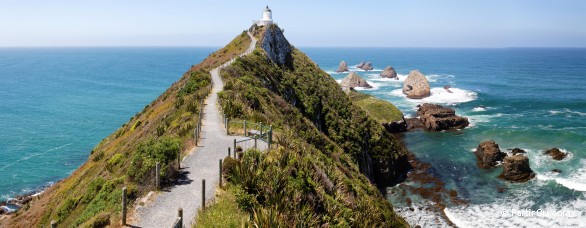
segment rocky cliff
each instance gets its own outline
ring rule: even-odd
[[[261,40],[260,45],[267,55],[272,61],[281,65],[285,65],[287,62],[287,60],[291,58],[291,54],[292,48],[290,44],[284,35],[282,30],[277,26],[273,24],[268,26],[265,30],[264,35]]]

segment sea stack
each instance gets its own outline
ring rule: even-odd
[[[495,167],[498,163],[502,161],[508,155],[505,153],[500,151],[499,146],[492,140],[488,140],[490,141],[485,141],[480,143],[475,152],[475,154],[477,157],[478,161],[477,163],[479,167],[486,169]]]
[[[395,69],[391,66],[387,66],[380,75],[381,76],[387,78],[393,78],[398,80],[397,73]]]
[[[500,178],[514,182],[525,182],[535,177],[535,173],[531,169],[529,165],[529,158],[523,155],[517,154],[517,155],[505,157],[503,164],[503,172],[499,175],[499,179]]]
[[[342,86],[348,88],[360,87],[367,88],[372,88],[372,86],[368,84],[366,80],[361,77],[355,72],[350,72],[349,75],[344,78],[341,83]]]
[[[371,62],[369,62],[365,63],[362,67],[361,65],[360,69],[367,71],[373,70],[373,67]]]
[[[341,61],[337,70],[335,71],[338,73],[345,72],[349,71],[349,70],[345,61]]]
[[[403,85],[403,92],[408,98],[415,99],[421,99],[430,96],[430,87],[428,82],[425,76],[417,70],[412,70],[409,74]]]
[[[366,63],[362,61],[357,65],[355,66],[358,68],[362,68]]]

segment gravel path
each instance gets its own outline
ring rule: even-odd
[[[206,201],[213,199],[215,191],[219,178],[219,159],[226,157],[228,148],[232,147],[234,139],[245,139],[241,136],[228,136],[224,127],[222,119],[217,102],[217,93],[223,89],[223,83],[219,74],[219,70],[233,62],[232,60],[215,69],[210,72],[214,84],[212,92],[205,102],[204,114],[202,122],[202,134],[198,147],[193,148],[189,156],[185,157],[181,165],[184,178],[180,180],[180,184],[173,186],[158,193],[152,199],[147,201],[143,206],[137,206],[134,213],[133,219],[130,220],[131,225],[141,227],[171,227],[174,221],[177,217],[177,211],[180,206],[183,210],[184,219],[183,223],[189,227],[193,225],[194,219],[201,205],[202,178],[206,180]],[[252,40],[251,45],[244,55],[251,53],[256,45],[256,39],[249,33]],[[263,141],[258,141],[260,149],[266,149],[267,145]]]

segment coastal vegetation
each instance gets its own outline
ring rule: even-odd
[[[382,123],[388,123],[396,121],[401,121],[404,117],[402,112],[390,102],[380,99],[379,99],[367,94],[361,93],[352,89],[348,89],[347,93],[353,103],[362,108],[372,117]]]
[[[273,29],[270,34],[264,29],[255,33],[261,41],[253,53],[238,59],[230,66],[224,69],[221,74],[225,83],[224,90],[219,95],[221,105],[227,117],[272,124],[275,130],[276,148],[266,152],[251,150],[245,152],[242,158],[237,161],[227,158],[224,169],[229,191],[223,191],[217,198],[218,205],[213,205],[200,214],[196,221],[201,221],[207,216],[232,213],[226,210],[226,202],[231,202],[239,207],[234,213],[246,212],[250,216],[241,222],[246,226],[317,226],[321,225],[342,226],[372,226],[376,227],[405,226],[404,221],[394,213],[391,205],[382,195],[372,181],[384,186],[400,178],[407,169],[406,154],[398,141],[390,134],[386,132],[380,123],[361,108],[353,104],[351,99],[343,92],[338,84],[303,53],[293,48],[285,63],[279,64],[270,60],[270,56],[261,48],[266,39],[278,40],[271,47],[273,52],[286,49],[278,45],[285,45],[278,36],[280,29],[273,25],[265,29]],[[206,223],[197,225],[205,227]]]
[[[87,161],[68,177],[45,190],[39,198],[34,197],[31,203],[0,223],[0,227],[47,227],[52,220],[56,221],[60,227],[100,227],[106,224],[119,226],[120,218],[122,187],[127,186],[127,196],[131,201],[154,189],[154,166],[157,161],[161,163],[161,176],[163,184],[172,184],[177,172],[177,156],[185,156],[194,143],[191,133],[195,126],[202,99],[210,93],[211,81],[210,70],[245,51],[250,43],[250,39],[245,32],[241,32],[233,41],[223,48],[211,54],[200,64],[192,66],[183,76],[161,95],[100,143],[92,150]]]

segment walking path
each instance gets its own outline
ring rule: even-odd
[[[134,221],[130,221],[131,225],[141,227],[171,227],[177,216],[177,211],[180,206],[183,210],[183,223],[189,227],[193,225],[194,219],[201,206],[202,179],[206,179],[206,202],[214,197],[215,189],[219,180],[219,159],[224,159],[227,155],[228,147],[232,147],[234,139],[240,140],[245,138],[241,136],[230,136],[226,134],[222,119],[217,102],[217,93],[222,90],[223,86],[219,71],[235,60],[230,61],[210,71],[213,83],[213,88],[211,94],[205,101],[206,105],[203,112],[201,137],[198,147],[193,148],[190,154],[183,160],[181,165],[184,178],[176,185],[167,190],[163,190],[155,196],[155,199],[145,203],[145,205],[137,207],[134,214]],[[250,54],[254,49],[256,45],[256,40],[249,32],[248,34],[252,40],[248,50],[241,55]],[[263,150],[267,148],[267,144],[259,140],[259,149]],[[234,147],[230,150],[234,151]]]

